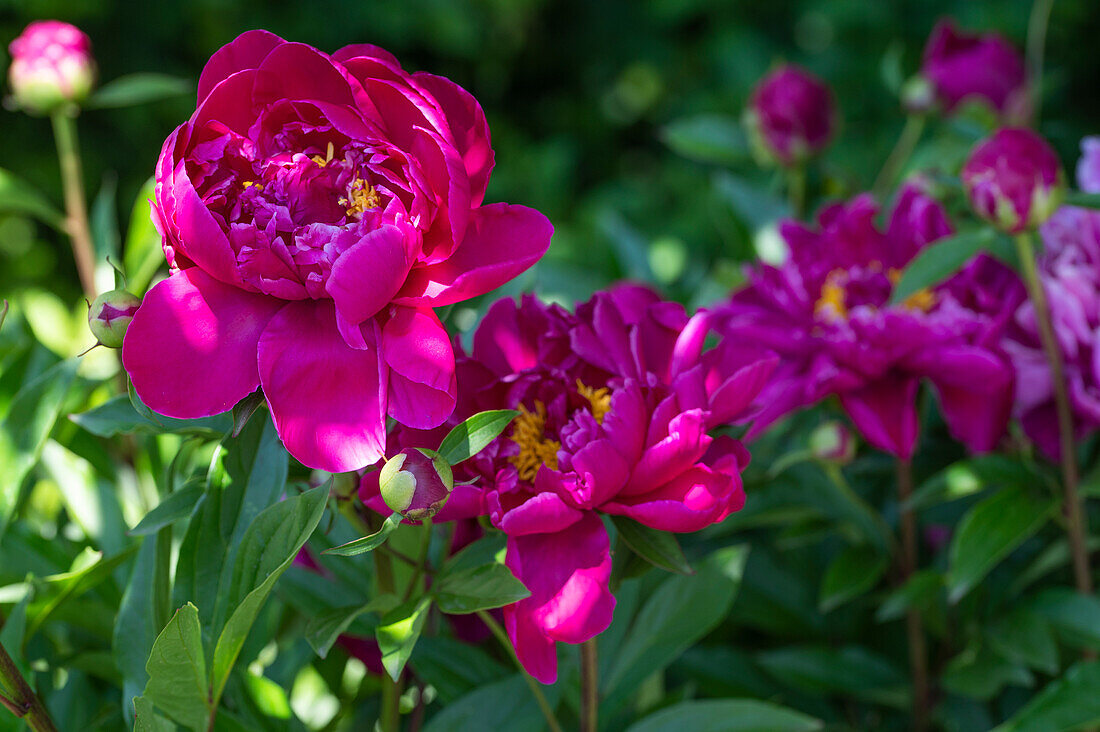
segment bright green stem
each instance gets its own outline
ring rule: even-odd
[[[80,156],[77,140],[75,118],[61,110],[52,114],[51,119],[59,158],[67,217],[66,228],[70,238],[75,262],[85,296],[90,300],[97,296],[94,277],[95,263],[94,247],[86,208]]]
[[[875,181],[872,191],[881,201],[910,158],[924,130],[926,119],[924,114],[910,114],[894,147]]]
[[[1016,236],[1017,250],[1023,275],[1034,310],[1041,343],[1049,363],[1054,390],[1059,436],[1067,535],[1071,552],[1076,588],[1081,594],[1090,595],[1093,587],[1087,545],[1087,523],[1078,489],[1078,470],[1075,447],[1075,436],[1072,413],[1067,391],[1062,354],[1055,335],[1046,296],[1037,272],[1031,234],[1025,231]]]
[[[512,658],[525,680],[540,709],[551,732],[562,732],[562,728],[557,721],[553,711],[537,682],[524,668],[516,655],[512,644],[505,631],[490,613],[482,610],[477,612],[478,616],[486,625]]]
[[[805,215],[807,171],[804,164],[799,164],[786,169],[788,198],[792,214],[795,219],[800,219]]]
[[[1054,0],[1034,0],[1028,24],[1026,57],[1029,89],[1031,98],[1032,125],[1037,127],[1039,122],[1042,102],[1042,80],[1047,30]]]
[[[581,644],[582,709],[581,732],[598,732],[598,704],[599,698],[597,640],[593,638]]]
[[[10,692],[10,696],[3,696],[3,705],[16,716],[23,719],[31,729],[37,732],[58,732],[42,702],[32,690],[5,649],[0,644],[0,684]]]
[[[920,611],[911,606],[906,613],[906,626],[913,694],[912,707],[912,727],[915,732],[923,732],[928,726],[927,714],[930,702],[927,654]],[[898,458],[896,463],[899,506],[900,544],[899,560],[900,570],[900,585],[904,586],[915,572],[918,564],[916,522],[914,513],[908,505],[912,495],[913,485],[911,465],[909,461]]]

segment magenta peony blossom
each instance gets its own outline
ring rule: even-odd
[[[1007,232],[1016,233],[1036,227],[1049,219],[1060,204],[1065,188],[1064,176],[1057,154],[1041,136],[1027,128],[1004,128],[977,144],[961,170],[960,176],[972,206],[979,215]]]
[[[1056,338],[1061,349],[1065,366],[1065,377],[1076,430],[1081,438],[1100,427],[1100,211],[1067,206],[1058,210],[1040,230],[1044,246],[1037,263],[1040,279],[1047,297]],[[1060,453],[1060,441],[1050,366],[1040,342],[1033,305],[1028,301],[1020,305],[1005,347],[1011,356],[1017,372],[1015,411],[1026,433],[1050,459],[1057,460]],[[1097,146],[1093,137],[1082,141],[1083,156],[1077,167],[1078,187],[1086,192],[1100,193],[1100,180],[1095,177]]]
[[[751,96],[745,114],[745,122],[759,156],[766,161],[776,161],[785,166],[796,165],[817,154],[827,146],[834,132],[836,111],[831,91],[823,81],[798,66],[787,64],[774,69],[759,81]]]
[[[1027,101],[1027,84],[1024,60],[1012,45],[995,33],[973,34],[960,33],[950,19],[940,21],[933,30],[924,51],[920,74],[933,85],[937,96],[945,111],[950,112],[967,98],[982,98],[999,112],[1008,115],[1018,115]]]
[[[368,44],[345,47],[332,56],[262,31],[250,31],[215,53],[199,78],[197,111],[167,139],[157,166],[154,217],[173,274],[148,292],[127,333],[122,359],[138,394],[152,409],[173,417],[190,418],[222,412],[261,385],[283,444],[303,464],[333,472],[353,470],[377,461],[385,453],[385,418],[427,429],[445,421],[455,404],[454,356],[448,335],[432,309],[483,294],[529,268],[547,249],[553,228],[544,216],[530,208],[506,204],[481,205],[493,161],[486,121],[478,102],[451,81],[426,73],[407,74],[391,54]]]
[[[730,344],[704,352],[703,343],[709,329],[706,313],[688,318],[680,305],[663,301],[643,287],[624,285],[597,295],[573,314],[530,297],[495,302],[474,335],[472,356],[459,358],[460,401],[452,421],[484,409],[514,408],[522,412],[508,431],[477,456],[455,468],[456,483],[477,478],[479,487],[459,485],[436,521],[488,513],[493,524],[508,535],[507,564],[533,595],[504,609],[505,626],[526,669],[544,683],[553,683],[557,673],[555,642],[582,643],[609,627],[615,602],[609,588],[611,561],[609,539],[599,513],[622,515],[663,531],[698,531],[739,509],[745,501],[739,474],[749,460],[748,452],[733,438],[708,436],[707,429],[747,416],[747,409],[775,365],[775,358]],[[361,495],[370,506],[378,508],[376,474],[365,475]],[[401,440],[437,444],[440,437],[403,429]]]
[[[20,107],[35,113],[48,114],[64,104],[78,103],[84,100],[91,90],[95,79],[95,65],[88,36],[75,26],[60,21],[49,20],[32,22],[9,46],[12,62],[8,73],[15,101]]]
[[[759,398],[762,409],[749,433],[751,437],[785,414],[835,394],[868,443],[905,459],[912,456],[918,436],[917,393],[921,378],[929,379],[939,394],[943,413],[951,433],[973,450],[991,450],[1006,427],[1012,401],[1013,369],[998,344],[1014,309],[1024,298],[1024,288],[1011,270],[986,256],[979,256],[941,286],[914,294],[900,305],[888,304],[900,272],[924,245],[952,231],[941,205],[910,184],[902,189],[884,231],[875,227],[876,205],[868,195],[823,209],[817,228],[786,221],[780,229],[791,251],[789,261],[780,267],[761,265],[749,271],[749,286],[735,293],[727,306],[715,312],[719,331],[731,342],[774,350],[780,357],[780,367]]]

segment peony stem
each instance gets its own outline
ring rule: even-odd
[[[31,729],[37,732],[57,732],[57,729],[41,701],[28,684],[5,649],[0,644],[0,684],[12,693],[12,697],[4,696],[3,705],[17,717],[23,719]]]
[[[805,165],[800,163],[786,169],[788,197],[792,215],[796,219],[801,220],[805,213],[806,191],[807,174]]]
[[[1071,554],[1076,587],[1081,594],[1090,595],[1093,587],[1087,544],[1087,520],[1078,491],[1078,472],[1075,449],[1075,435],[1072,413],[1067,391],[1062,354],[1054,332],[1048,303],[1036,268],[1034,250],[1029,232],[1022,232],[1016,236],[1017,249],[1024,278],[1035,313],[1041,343],[1051,369],[1058,425],[1066,520],[1066,528]]]
[[[397,732],[400,724],[400,710],[399,706],[401,692],[399,683],[390,677],[389,673],[382,673],[382,697],[379,722],[382,732]],[[376,578],[380,594],[395,594],[395,584],[392,564],[389,556],[383,552],[373,551],[373,556],[376,572]]]
[[[874,183],[872,191],[878,199],[882,200],[912,154],[923,132],[927,116],[923,114],[910,114],[894,147]]]
[[[482,610],[477,612],[478,617],[483,621],[511,657],[525,680],[540,709],[551,732],[563,732],[554,714],[553,710],[539,686],[537,681],[528,673],[519,660],[510,640],[502,627],[489,612]]]
[[[1035,0],[1029,19],[1026,44],[1026,64],[1031,105],[1031,125],[1037,128],[1040,116],[1042,101],[1042,80],[1046,35],[1054,0]]]
[[[598,732],[598,702],[599,698],[598,679],[598,667],[597,640],[593,638],[581,644],[582,672],[582,709],[581,732]]]
[[[930,700],[929,690],[927,652],[924,640],[920,610],[910,606],[906,614],[906,626],[913,694],[912,725],[915,732],[921,732],[927,728],[928,723],[927,716]],[[914,512],[908,506],[913,487],[911,463],[898,457],[896,463],[899,506],[901,586],[907,583],[916,571],[918,562],[916,522]]]
[[[408,601],[415,590],[417,585],[427,568],[428,556],[432,535],[432,524],[431,519],[425,519],[422,531],[421,544],[418,558],[415,562],[413,575],[408,584],[402,601]]]
[[[77,142],[75,119],[63,111],[57,111],[51,117],[60,165],[67,216],[66,231],[70,237],[75,263],[85,296],[90,300],[96,298],[94,248],[86,208],[79,150]]]

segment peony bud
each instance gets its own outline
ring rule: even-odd
[[[121,348],[126,331],[141,302],[139,298],[124,290],[117,289],[100,294],[90,305],[88,316],[89,328],[100,344],[112,348]]]
[[[935,89],[931,82],[926,78],[918,74],[910,78],[903,86],[901,90],[901,96],[902,106],[908,114],[926,114],[935,108],[937,101]]]
[[[95,67],[89,37],[73,25],[57,21],[38,21],[30,24],[9,46],[12,62],[9,71],[9,79],[15,101],[22,108],[32,113],[48,114],[67,104],[78,104],[86,98],[93,87],[95,76]]]
[[[757,157],[765,164],[779,163],[784,166],[795,166],[824,149],[833,134],[835,111],[832,95],[828,86],[815,76],[797,66],[783,65],[772,71],[761,80],[752,94],[745,116],[745,123]]]
[[[829,421],[816,428],[811,434],[809,440],[810,449],[814,457],[819,460],[844,465],[850,462],[855,457],[856,447],[855,440],[850,429],[842,423],[837,421]]]
[[[431,518],[445,505],[453,487],[452,467],[436,451],[419,448],[406,448],[388,460],[380,471],[379,478],[380,493],[387,506],[413,522]]]
[[[978,144],[971,153],[960,174],[972,206],[978,214],[1008,233],[1017,233],[1034,228],[1045,222],[1060,205],[1066,188],[1065,178],[1057,155],[1045,140],[1033,131],[1023,128],[1004,128]]]
[[[934,28],[925,49],[920,74],[934,86],[936,95],[946,111],[950,112],[967,98],[981,98],[1002,114],[1011,114],[1020,104],[1021,97],[1026,97],[1026,74],[1024,60],[1012,45],[997,34],[970,34],[959,32],[951,21],[943,20]]]

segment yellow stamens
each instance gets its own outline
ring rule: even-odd
[[[846,303],[846,290],[844,285],[846,278],[845,270],[837,269],[829,273],[821,289],[821,294],[814,307],[814,316],[828,318],[846,318],[848,314]]]
[[[309,158],[320,167],[325,167],[333,159],[334,153],[334,144],[330,141],[327,146],[327,150],[325,158],[319,155],[314,155]]]
[[[596,389],[587,386],[578,379],[576,383],[578,392],[583,398],[587,399],[590,405],[590,410],[597,423],[602,424],[603,419],[611,407],[611,397],[609,389],[605,387]]]
[[[263,185],[257,182],[253,181],[244,181],[242,184],[243,188],[255,187],[259,190],[263,190]]]
[[[934,307],[937,301],[937,296],[930,288],[923,288],[907,297],[902,303],[903,307],[927,313]],[[887,273],[890,280],[893,285],[897,285],[902,276],[902,270],[895,268],[891,268]]]
[[[543,465],[556,470],[558,465],[557,452],[560,448],[560,442],[544,438],[547,415],[545,404],[536,400],[534,413],[522,405],[519,406],[520,415],[515,418],[511,438],[520,448],[519,454],[508,459],[517,469],[520,479],[530,482],[534,481],[539,468]]]
[[[345,207],[348,216],[362,215],[367,210],[378,208],[381,204],[381,198],[377,191],[363,179],[357,178],[353,181],[350,193],[350,199],[342,198],[338,202]]]

